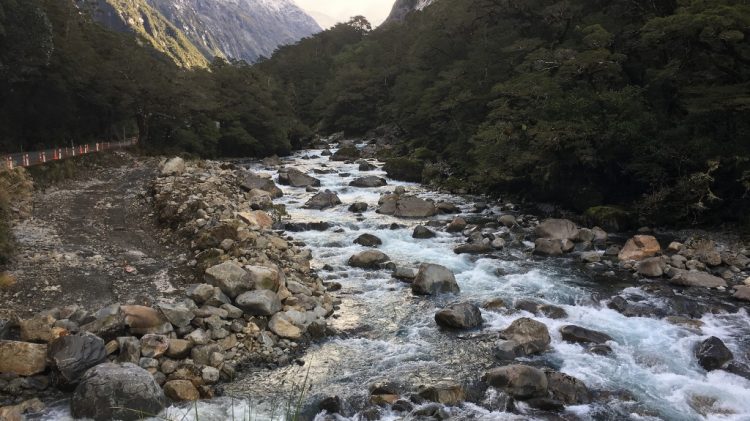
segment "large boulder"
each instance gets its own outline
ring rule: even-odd
[[[237,217],[251,228],[258,230],[267,230],[272,228],[273,222],[273,218],[267,213],[261,210],[255,210],[257,211],[241,212],[237,212]]]
[[[201,398],[198,391],[191,381],[187,380],[172,380],[165,383],[164,387],[164,391],[167,397],[176,402],[189,401],[195,401]]]
[[[432,295],[442,293],[458,293],[460,290],[453,273],[450,269],[440,265],[427,263],[422,263],[419,268],[417,275],[412,283],[412,292],[417,295]]]
[[[517,356],[536,354],[544,352],[548,347],[551,342],[549,332],[545,324],[529,318],[524,317],[514,320],[508,328],[500,332],[500,336],[507,341],[512,343],[521,354]]]
[[[248,273],[253,284],[253,288],[257,290],[265,289],[277,292],[282,282],[282,273],[276,268],[261,266],[246,266],[245,269]]]
[[[535,233],[537,237],[542,238],[565,240],[575,240],[579,231],[575,223],[566,219],[547,219],[538,225],[535,229]]]
[[[162,176],[166,176],[179,175],[185,171],[186,167],[185,161],[181,158],[175,157],[166,161],[162,166],[160,171]]]
[[[352,145],[345,145],[340,148],[328,158],[333,161],[349,161],[358,159],[361,157],[361,153],[359,149]]]
[[[427,386],[421,387],[418,392],[419,396],[429,401],[436,402],[441,404],[454,406],[459,404],[465,400],[465,391],[461,384],[448,380],[444,380],[435,384]]]
[[[535,240],[534,254],[549,256],[558,256],[563,255],[562,240],[557,239],[539,238]]]
[[[229,261],[206,269],[204,278],[209,283],[220,288],[222,292],[231,298],[234,298],[241,294],[254,288],[254,283],[252,278],[248,272],[236,263]]]
[[[61,385],[70,386],[77,384],[86,371],[91,368],[106,361],[107,357],[104,340],[90,333],[84,333],[79,335],[61,337],[51,343],[48,350],[48,360],[52,368],[55,372]]]
[[[269,290],[257,290],[244,293],[236,297],[236,305],[246,313],[250,315],[259,316],[270,316],[278,312],[282,309],[282,304],[277,294]]]
[[[280,184],[295,187],[321,186],[320,180],[319,180],[306,174],[294,168],[286,168],[279,171],[278,180]]]
[[[74,418],[88,418],[97,421],[112,420],[133,421],[141,419],[145,416],[153,416],[159,414],[164,408],[166,404],[166,397],[152,375],[147,371],[133,364],[128,363],[120,364],[105,363],[96,366],[85,373],[71,400],[71,413]]]
[[[696,356],[700,365],[708,371],[714,370],[723,367],[725,364],[733,359],[733,354],[719,338],[712,336],[700,343],[695,351]]]
[[[188,305],[184,303],[174,303],[160,302],[157,307],[168,321],[177,328],[183,328],[189,326],[191,322],[195,317],[192,309],[188,307]],[[191,302],[192,306],[195,307],[195,304]],[[213,288],[209,286],[212,293]]]
[[[554,399],[559,401],[567,405],[589,404],[591,400],[591,394],[585,384],[580,380],[567,374],[550,370],[545,370],[548,383],[548,389]]]
[[[326,191],[318,193],[308,200],[303,207],[309,209],[314,209],[321,210],[329,208],[334,207],[342,203],[336,193],[326,190]]]
[[[382,244],[382,240],[373,234],[366,233],[361,235],[354,240],[354,243],[360,245],[367,247],[376,247]]]
[[[494,368],[487,372],[484,377],[484,381],[494,388],[501,390],[518,399],[526,399],[540,397],[546,397],[548,393],[548,380],[546,375],[542,370],[526,365],[510,365],[506,366]]]
[[[381,187],[387,185],[387,181],[385,179],[375,176],[367,176],[363,177],[357,178],[349,183],[350,186],[364,188],[372,188]]]
[[[477,327],[481,325],[483,321],[480,309],[475,305],[467,302],[463,302],[449,305],[439,311],[435,315],[435,320],[437,324],[443,327],[454,329],[468,329]]]
[[[278,336],[283,338],[296,340],[302,336],[303,332],[299,327],[294,324],[292,319],[285,313],[276,313],[269,322],[269,329]]]
[[[663,257],[650,257],[652,258],[647,258],[639,262],[637,266],[637,272],[641,275],[648,277],[661,277],[664,273],[666,262]]]
[[[623,261],[634,260],[638,261],[649,257],[653,257],[661,251],[661,247],[658,241],[655,237],[648,235],[636,235],[627,241],[626,243],[620,251],[618,255],[619,260]]]
[[[604,333],[573,325],[564,325],[559,330],[563,339],[564,340],[570,342],[603,344],[613,339],[612,337]]]
[[[5,340],[0,340],[0,374],[14,374],[22,376],[31,376],[45,371],[47,365],[46,358],[48,345]]]
[[[253,173],[249,173],[244,175],[241,181],[240,187],[247,191],[259,190],[267,192],[272,198],[278,198],[283,196],[283,192],[273,181],[270,177],[265,177]]]
[[[727,285],[726,281],[719,277],[710,274],[706,272],[682,270],[680,269],[673,269],[670,273],[673,275],[669,282],[676,285],[691,287],[696,287],[711,288],[726,287]]]
[[[422,225],[418,225],[414,230],[412,236],[413,238],[418,239],[427,239],[432,238],[436,236],[436,233],[431,230],[428,228]]]
[[[396,209],[393,215],[397,217],[412,218],[421,218],[434,216],[437,212],[437,210],[433,202],[419,198],[415,196],[401,196],[396,204]]]
[[[348,263],[349,266],[366,269],[375,269],[379,268],[381,264],[388,262],[391,259],[385,254],[376,250],[368,250],[354,255],[349,258]]]
[[[456,217],[448,224],[446,228],[446,232],[449,232],[454,233],[463,231],[467,226],[467,222],[464,218],[460,217]]]

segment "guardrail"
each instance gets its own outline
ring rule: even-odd
[[[103,142],[79,145],[61,148],[45,149],[45,150],[4,155],[0,156],[0,164],[6,168],[11,170],[17,167],[27,167],[45,164],[49,162],[61,160],[87,154],[122,148],[132,146],[137,144],[137,138],[131,138],[127,140],[119,142]]]

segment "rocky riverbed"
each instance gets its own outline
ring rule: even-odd
[[[515,204],[430,191],[419,185],[390,180],[373,157],[373,146],[348,144],[303,151],[282,160],[225,163],[168,161],[150,187],[148,202],[157,218],[188,250],[184,265],[194,271],[196,281],[146,307],[125,302],[98,309],[66,306],[7,322],[5,349],[31,357],[22,376],[4,375],[0,386],[12,404],[37,395],[35,387],[76,389],[71,402],[48,407],[43,418],[62,419],[74,416],[112,417],[91,412],[137,396],[143,411],[171,419],[279,418],[287,408],[309,419],[549,419],[742,420],[750,417],[750,371],[748,367],[748,250],[730,235],[696,232],[663,232],[644,228],[635,233],[617,233],[563,219],[532,215]],[[36,401],[7,411],[37,411]],[[134,383],[151,385],[134,391]],[[185,402],[201,398],[197,406]]]

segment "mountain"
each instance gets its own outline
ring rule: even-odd
[[[291,0],[93,0],[96,4],[96,19],[109,27],[121,31],[131,29],[184,67],[203,65],[216,56],[253,62],[264,56],[269,57],[278,46],[292,43],[322,30],[313,18],[306,13]]]
[[[141,41],[149,43],[157,50],[165,54],[181,67],[205,67],[208,63],[206,58],[180,30],[144,0],[80,0],[78,4],[89,8],[97,21],[110,28],[120,32],[133,31]]]
[[[390,14],[384,23],[397,22],[403,22],[409,13],[423,9],[436,1],[434,0],[396,0]]]

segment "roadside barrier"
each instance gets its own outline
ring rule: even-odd
[[[99,142],[92,144],[77,145],[63,148],[58,147],[53,149],[49,149],[33,152],[27,152],[5,155],[0,159],[6,168],[11,170],[17,167],[27,167],[39,165],[43,165],[49,162],[57,161],[81,155],[119,149],[135,145],[137,144],[137,138],[131,138],[121,142]]]

